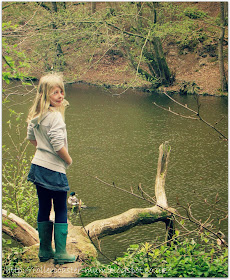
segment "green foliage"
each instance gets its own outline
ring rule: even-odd
[[[164,46],[172,43],[178,45],[180,53],[183,54],[183,50],[193,51],[199,48],[199,44],[208,40],[209,35],[214,36],[219,32],[214,18],[209,17],[207,13],[189,4],[169,2],[133,2],[101,3],[96,5],[96,9],[92,14],[91,3],[56,2],[56,10],[50,2],[30,2],[13,4],[8,8],[3,10],[3,39],[11,50],[15,49],[19,54],[23,48],[30,58],[30,64],[35,72],[48,71],[66,71],[69,80],[77,80],[90,69],[95,69],[105,62],[104,58],[115,65],[117,58],[121,57],[130,63],[129,72],[133,67],[137,73],[137,77],[147,80],[156,88],[164,81],[173,82],[172,72],[167,69],[167,64],[164,58],[165,50],[161,48],[159,44],[153,44],[155,38],[164,39]],[[15,67],[13,55],[6,54],[7,62],[4,67],[10,67],[4,71],[4,80],[8,83],[12,70],[10,66]],[[7,33],[12,32],[20,35],[22,30],[27,36],[24,43],[20,36],[8,37]],[[146,36],[152,44],[145,44]],[[32,14],[34,20],[29,20]],[[133,37],[126,33],[133,33]],[[142,35],[142,39],[135,35]],[[7,23],[8,18],[12,21]],[[163,73],[158,73],[159,69]]]
[[[206,17],[207,15],[206,13],[202,11],[197,9],[198,8],[193,7],[189,7],[185,9],[184,12],[185,16],[186,16],[192,19],[198,19]]]
[[[17,50],[17,43],[12,46],[7,42],[5,38],[3,38],[2,41],[2,48],[3,68],[2,75],[3,81],[5,81],[8,85],[11,79],[15,79],[24,81],[29,76],[26,70],[28,70],[29,66],[24,51],[21,51]],[[10,28],[15,28],[15,26],[12,26],[6,23],[5,24],[3,23],[4,28],[3,29],[7,27]]]
[[[188,94],[198,94],[200,89],[195,82],[191,82],[183,81],[180,86],[180,88],[179,93],[183,95]]]
[[[26,130],[25,124],[21,117],[22,117],[23,113],[17,112],[9,107],[9,119],[7,122],[8,126],[8,130],[4,132],[4,141],[5,145],[2,146],[2,207],[9,212],[12,212],[32,224],[36,221],[36,214],[37,209],[35,197],[35,191],[31,184],[26,181],[30,163],[26,155],[26,151],[28,143],[24,137],[24,133]],[[10,39],[3,37],[2,44],[3,69],[2,74],[2,78],[5,84],[9,84],[12,79],[16,79],[21,80],[21,85],[31,85],[26,80],[29,76],[26,71],[29,67],[28,61],[24,52],[19,49],[17,44],[15,41],[14,37]],[[9,21],[2,23],[2,32],[12,34],[20,29],[18,24]],[[10,101],[7,99],[7,95],[3,95],[3,105],[7,105]],[[3,93],[5,92],[3,88]]]
[[[29,169],[29,165],[25,153],[23,157],[18,162],[14,161],[3,163],[3,172],[2,177],[3,175],[2,192],[2,207],[10,213],[11,212],[22,218],[30,224],[34,224],[36,220],[37,206],[37,202],[35,189],[33,185],[26,180],[28,173]],[[6,149],[3,150],[6,151]]]
[[[7,144],[3,145],[2,150],[2,156],[3,160],[2,169],[2,207],[9,212],[11,212],[22,218],[30,224],[34,224],[36,221],[37,205],[37,201],[36,192],[34,187],[32,183],[27,182],[27,176],[29,171],[30,165],[30,159],[29,162],[26,154],[26,150],[29,142],[24,138],[24,133],[21,133],[27,130],[23,120],[21,118],[22,113],[18,113],[11,109],[9,109],[10,115],[10,119],[7,121],[8,125],[8,131],[5,131],[8,137],[6,138],[8,139]]]
[[[9,109],[9,120],[7,121],[8,129],[4,131],[4,144],[2,147],[2,208],[8,211],[6,213],[13,213],[25,220],[33,226],[36,222],[37,214],[37,200],[36,191],[32,183],[27,182],[27,177],[30,165],[30,161],[26,154],[28,143],[24,136],[26,129],[25,122],[22,118],[23,113],[17,113],[14,109]],[[24,275],[21,270],[21,258],[24,248],[13,248],[14,245],[11,239],[3,239],[3,256],[2,261],[3,271],[3,277],[23,277]],[[9,229],[13,229],[17,226],[9,220],[5,219],[3,222]],[[4,100],[2,104],[8,104],[10,100]]]
[[[22,255],[25,250],[25,248],[8,248],[8,250],[3,250],[2,259],[2,277],[10,277],[15,278],[19,277],[23,277],[27,276],[23,272],[21,268],[22,260]],[[9,245],[9,242],[5,242],[3,239],[3,245]]]
[[[8,211],[6,212],[8,213],[12,212],[26,221],[31,224],[35,224],[37,215],[37,200],[35,188],[32,184],[27,182],[27,177],[29,169],[30,163],[26,154],[26,151],[28,144],[24,136],[26,129],[25,122],[22,118],[23,113],[19,113],[9,107],[9,119],[6,123],[8,124],[8,129],[3,132],[4,144],[2,147],[2,208]],[[3,86],[9,85],[12,79],[20,80],[22,86],[31,85],[28,81],[29,76],[26,71],[29,67],[25,53],[18,49],[18,45],[9,40],[3,38],[2,43],[3,70],[2,72]],[[13,248],[12,240],[3,238],[2,241],[3,250],[2,267],[2,277],[23,277],[24,275],[20,269],[21,258],[24,250],[23,248]],[[13,32],[18,28],[18,25],[14,25],[10,22],[2,23],[2,31]],[[10,101],[9,100],[4,87],[3,89],[3,105],[7,106]],[[13,229],[17,226],[9,220],[5,219],[3,222],[9,229]]]
[[[129,247],[127,253],[125,253],[123,257],[117,258],[115,262],[108,265],[104,265],[97,262],[92,262],[91,266],[86,268],[81,271],[81,277],[228,277],[228,254],[227,249],[223,252],[219,253],[213,249],[206,251],[192,239],[186,239],[183,241],[178,241],[175,243],[171,242],[171,246],[163,245],[157,248],[148,243],[140,245],[133,245]]]

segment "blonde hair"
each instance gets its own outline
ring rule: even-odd
[[[55,73],[50,73],[46,75],[41,77],[38,85],[36,97],[35,98],[34,103],[30,109],[29,112],[27,119],[27,122],[30,122],[34,117],[38,117],[38,123],[40,122],[41,118],[42,115],[49,111],[60,111],[64,120],[65,109],[68,104],[69,106],[68,100],[67,102],[64,98],[62,105],[59,107],[51,107],[50,104],[50,95],[53,88],[57,86],[58,87],[64,92],[64,96],[65,96],[65,92],[63,79],[61,74]]]

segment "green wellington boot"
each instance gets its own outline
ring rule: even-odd
[[[46,221],[42,222],[38,222],[38,230],[40,242],[40,246],[39,253],[38,255],[41,262],[43,262],[48,260],[52,258],[54,258],[54,252],[52,248],[52,238],[53,226],[53,222],[51,221]]]
[[[76,261],[76,257],[73,255],[69,255],[66,250],[66,243],[68,231],[68,224],[66,223],[54,223],[54,233],[55,247],[56,251],[54,257],[54,263],[57,264],[71,263]]]

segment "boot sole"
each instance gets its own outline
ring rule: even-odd
[[[43,257],[38,259],[40,259],[40,262],[45,262],[49,260],[49,259],[53,259],[53,257],[45,258]]]
[[[61,264],[70,263],[74,263],[76,260],[77,259],[73,260],[65,260],[67,259],[59,260],[55,260],[54,258],[54,264]]]

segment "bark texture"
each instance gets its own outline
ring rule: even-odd
[[[219,62],[220,80],[220,84],[222,92],[227,92],[228,90],[228,85],[225,73],[224,64],[223,44],[224,41],[225,27],[226,24],[225,15],[227,11],[227,6],[224,2],[220,2],[220,6],[221,10],[220,17],[221,24],[220,29],[220,34],[218,40],[218,56]]]
[[[6,210],[2,209],[2,231],[18,242],[25,246],[31,246],[39,242],[38,233],[35,229],[22,219],[12,213],[11,212],[8,216]]]
[[[165,183],[167,171],[168,164],[171,147],[169,146],[168,142],[164,142],[166,143],[160,145],[159,150],[158,166],[157,170],[157,174],[155,184],[155,188],[156,204],[166,209],[168,208],[167,197],[166,198],[165,187]]]
[[[171,212],[175,210],[171,208],[167,210],[171,211],[163,210],[157,206],[154,206],[150,208],[134,208],[127,211],[119,215],[106,219],[98,220],[91,223],[85,227],[88,233],[91,238],[101,238],[108,235],[111,235],[123,232],[137,225],[149,224],[160,221],[165,221],[167,217],[172,215]]]

